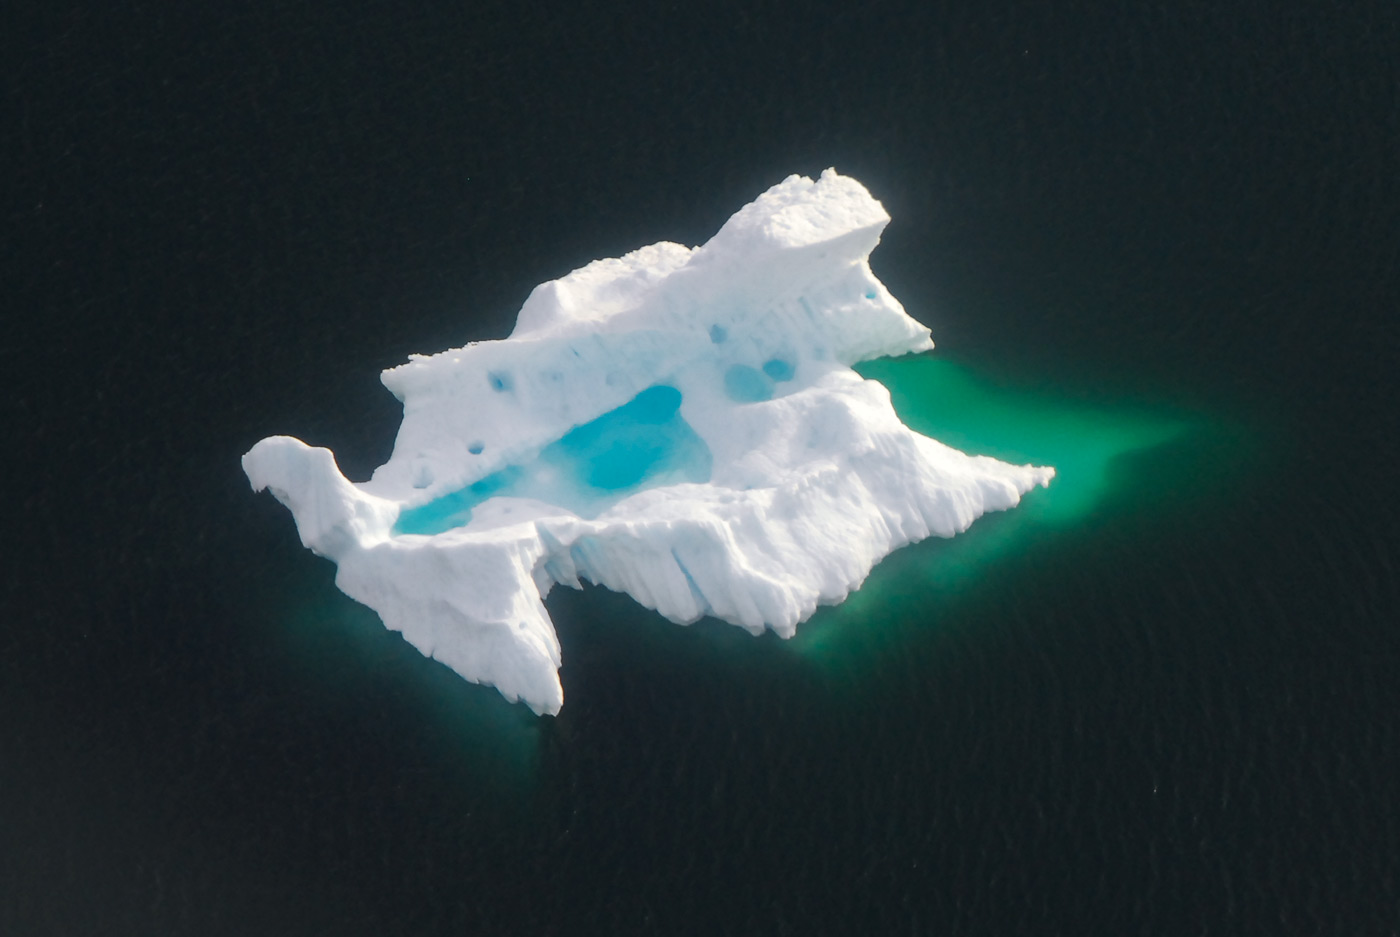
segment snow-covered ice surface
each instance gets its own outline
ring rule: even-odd
[[[541,713],[557,713],[562,705],[560,646],[542,600],[552,586],[587,580],[624,593],[678,623],[713,615],[757,633],[768,627],[787,638],[821,604],[839,603],[891,550],[932,535],[954,536],[986,511],[1012,508],[1031,486],[1048,484],[1055,470],[965,455],[902,425],[883,386],[850,369],[859,361],[932,349],[929,331],[910,317],[874,276],[867,261],[889,217],[861,184],[828,169],[817,181],[793,175],[736,213],[708,243],[695,249],[666,241],[593,263],[532,291],[509,338],[422,356],[382,373],[383,383],[405,406],[393,456],[362,485],[341,476],[331,452],[282,435],[261,440],[242,459],[254,490],[268,489],[293,513],[303,544],[337,563],[337,585],[425,654]]]

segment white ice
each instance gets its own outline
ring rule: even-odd
[[[768,627],[786,638],[822,604],[840,603],[888,552],[933,534],[950,538],[986,511],[1012,508],[1031,486],[1048,484],[1055,470],[968,456],[903,426],[884,387],[850,369],[859,361],[931,349],[930,337],[873,275],[867,259],[890,218],[859,182],[828,169],[817,181],[793,175],[736,213],[709,242],[695,249],[666,241],[584,267],[532,291],[510,337],[419,357],[381,374],[383,383],[405,406],[393,455],[366,483],[352,484],[339,471],[331,452],[283,435],[261,440],[242,459],[254,490],[268,489],[291,510],[304,545],[337,563],[337,585],[429,657],[544,714],[562,706],[560,645],[542,600],[555,583],[578,587],[583,579],[622,592],[678,623],[710,615],[759,633]]]

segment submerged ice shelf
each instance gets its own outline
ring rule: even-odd
[[[931,349],[929,333],[878,283],[867,262],[889,217],[859,182],[827,170],[817,181],[792,175],[735,214],[707,244],[694,249],[663,242],[581,268],[530,293],[510,337],[419,357],[383,373],[382,381],[405,407],[393,454],[368,482],[355,485],[340,475],[331,452],[282,435],[261,440],[242,459],[254,490],[268,489],[292,511],[304,545],[337,563],[337,584],[425,654],[541,713],[557,713],[563,701],[559,644],[542,599],[556,583],[577,587],[584,579],[627,594],[682,624],[709,614],[759,633],[767,627],[786,637],[821,604],[839,603],[891,550],[932,535],[953,536],[986,511],[1012,508],[1030,487],[1048,484],[1055,471],[966,455],[903,426],[884,387],[850,369],[858,361]]]

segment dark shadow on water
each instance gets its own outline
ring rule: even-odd
[[[425,658],[397,633],[387,630],[376,613],[339,592],[333,585],[333,566],[309,557],[297,589],[267,603],[264,623],[284,680],[301,683],[329,730],[340,733],[347,747],[382,747],[386,758],[427,759],[423,768],[503,796],[499,803],[506,806],[534,775],[540,743],[548,718],[537,717],[522,704],[508,702],[493,688],[466,682],[443,664]]]

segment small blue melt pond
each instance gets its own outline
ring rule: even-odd
[[[712,457],[708,447],[679,413],[682,393],[670,385],[653,385],[622,406],[572,430],[543,449],[532,463],[505,467],[465,487],[420,506],[404,510],[393,527],[396,534],[436,534],[469,523],[473,507],[496,495],[532,498],[561,506],[583,517],[592,517],[623,498],[644,488],[685,482],[704,483],[711,477]]]
[[[794,377],[794,367],[790,362],[779,358],[773,358],[764,363],[761,370],[742,364],[731,365],[724,374],[724,383],[726,394],[733,401],[743,403],[763,402],[772,398],[774,391],[774,383],[788,381]]]
[[[779,358],[773,358],[764,363],[761,370],[773,380],[780,382],[791,380],[794,376],[794,367],[790,362]]]

